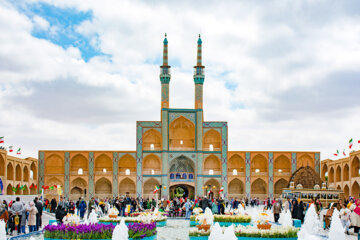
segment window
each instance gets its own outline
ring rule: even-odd
[[[328,172],[325,172],[325,177],[328,177]]]
[[[181,177],[180,173],[176,173],[176,179],[181,179]]]
[[[130,169],[126,169],[125,171],[125,175],[130,175]]]
[[[83,174],[83,170],[84,169],[80,168],[78,170],[78,175],[82,175]]]
[[[282,169],[278,169],[278,172],[281,173],[282,171]]]
[[[152,168],[151,173],[152,176],[153,174],[154,176],[155,172]]]
[[[174,179],[174,174],[172,172],[170,175],[170,179]]]
[[[189,179],[193,179],[193,174],[189,174]]]
[[[183,140],[180,140],[180,144],[183,145]]]
[[[214,175],[214,170],[210,169],[209,171],[209,175]]]
[[[150,150],[154,150],[154,144],[150,144]]]
[[[213,144],[210,144],[209,146],[209,150],[212,151],[214,151]]]
[[[183,179],[187,179],[187,177],[186,173],[183,173],[182,177]]]
[[[33,180],[33,172],[34,171],[30,170],[30,179]]]
[[[258,173],[260,172],[260,169],[256,169],[255,172]]]
[[[107,171],[105,167],[103,170],[103,173],[106,173]]]
[[[233,169],[233,173],[231,174],[236,175],[237,175],[237,170],[235,169]]]

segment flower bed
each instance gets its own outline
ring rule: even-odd
[[[214,222],[229,223],[250,223],[251,221],[251,217],[247,215],[214,215]]]
[[[93,224],[85,225],[87,224],[75,225],[47,225],[44,229],[44,240],[65,239],[112,239],[112,234],[115,226],[111,224]],[[156,223],[154,222],[152,223],[132,223],[128,225],[128,229],[129,239],[143,239],[150,240],[156,238]]]
[[[126,223],[132,223],[149,222],[166,222],[167,218],[168,217],[162,216],[146,216],[128,217],[123,217],[111,218],[107,216],[100,218],[99,219],[99,223],[118,223],[123,219],[124,219]]]
[[[274,240],[277,239],[290,240],[297,239],[297,235],[298,229],[293,227],[289,227],[275,226],[273,227],[269,230],[261,230],[259,229],[255,226],[247,226],[245,227],[240,225],[240,226],[235,227],[235,235],[236,235],[238,239],[247,239],[251,238],[253,240],[261,239],[266,238],[270,238]],[[191,228],[189,232],[189,237],[192,239],[205,239],[203,238],[194,238],[197,237],[207,237],[210,235],[210,231],[207,231],[199,230],[196,228]]]

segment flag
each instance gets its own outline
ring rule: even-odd
[[[158,185],[157,187],[156,185],[155,188],[153,192],[154,193],[156,193],[159,189]]]
[[[54,190],[54,186],[52,186],[48,188],[51,190]]]
[[[0,187],[1,193],[3,190],[3,183],[1,177],[0,179]]]
[[[22,190],[26,188],[26,185],[24,185],[20,187],[19,190]]]
[[[358,144],[360,144],[360,140],[358,140]]]
[[[333,155],[338,156],[339,152],[339,150],[337,150],[337,152]]]
[[[0,143],[4,143],[4,136],[1,136],[0,139]]]
[[[352,137],[349,141],[349,148],[351,149],[353,145],[353,141]]]
[[[36,190],[38,186],[37,185],[33,186],[35,187]]]
[[[346,156],[345,149],[343,151],[343,155]]]
[[[12,187],[12,191],[15,192],[19,191],[18,190],[16,187]]]
[[[222,186],[219,191],[219,193],[223,192],[224,190],[224,188]]]
[[[13,152],[13,146],[9,146],[9,152]]]
[[[32,184],[28,187],[31,189],[32,189],[34,184]]]
[[[210,188],[207,190],[207,194],[210,194],[211,193],[211,189]]]
[[[21,148],[20,148],[17,150],[17,154],[20,155],[21,153]]]

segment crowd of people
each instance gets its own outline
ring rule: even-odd
[[[34,200],[27,203],[20,201],[20,197],[16,197],[15,201],[11,201],[8,203],[4,200],[0,205],[0,219],[3,219],[7,224],[7,233],[12,236],[16,231],[18,234],[25,233],[27,225],[29,232],[40,230],[42,225],[42,215],[44,210],[54,214],[58,222],[62,222],[63,218],[69,213],[79,215],[81,219],[88,218],[91,211],[94,209],[99,216],[103,216],[107,214],[110,208],[115,208],[119,211],[119,216],[127,216],[133,212],[152,211],[157,207],[161,212],[167,212],[169,217],[181,217],[189,220],[194,208],[201,208],[204,212],[206,208],[210,208],[213,214],[225,214],[228,209],[237,209],[241,206],[245,209],[249,207],[256,207],[263,205],[264,211],[272,211],[274,217],[274,221],[278,222],[281,212],[285,212],[290,211],[292,218],[297,219],[303,222],[307,210],[313,203],[316,211],[323,220],[325,229],[329,227],[334,210],[337,209],[342,223],[348,234],[350,228],[354,228],[354,232],[358,234],[360,227],[360,199],[356,200],[352,198],[341,200],[324,207],[319,199],[312,200],[306,203],[295,199],[273,199],[267,198],[263,201],[258,198],[244,198],[240,199],[236,198],[226,199],[220,198],[209,198],[205,196],[192,199],[188,199],[184,197],[177,197],[170,200],[159,200],[147,198],[147,199],[138,198],[122,197],[100,199],[93,197],[87,201],[83,198],[80,198],[75,201],[66,199],[62,197],[58,199],[40,199],[36,197]]]

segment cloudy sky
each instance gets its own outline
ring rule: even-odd
[[[172,67],[172,76],[170,84],[170,106],[174,108],[193,108],[194,100],[193,67],[196,61],[196,47],[197,35],[201,32],[203,43],[203,62],[206,67],[206,76],[204,86],[204,120],[227,121],[229,126],[229,150],[248,150],[321,151],[321,159],[331,157],[336,150],[342,151],[350,138],[360,139],[360,6],[359,0],[349,1],[178,1],[120,1],[116,0],[92,1],[75,0],[59,1],[10,1],[0,0],[0,136],[5,136],[6,146],[11,145],[22,148],[22,157],[36,156],[39,149],[98,150],[135,150],[135,125],[137,120],[160,120],[160,90],[159,71],[164,33],[168,33],[169,49],[169,62]]]

